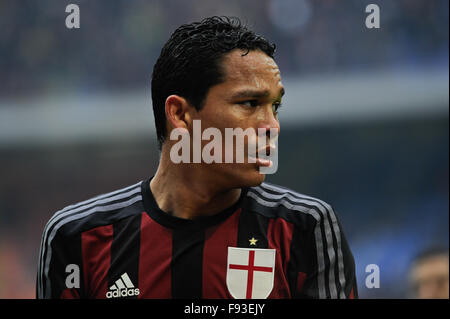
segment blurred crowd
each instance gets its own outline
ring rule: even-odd
[[[173,30],[180,25],[212,15],[230,15],[239,17],[257,31],[276,43],[278,47],[277,60],[284,75],[304,74],[361,68],[387,67],[405,63],[415,64],[435,63],[448,58],[448,24],[449,2],[445,0],[374,0],[320,0],[246,0],[213,1],[207,0],[164,0],[66,1],[1,0],[0,7],[0,96],[18,97],[28,94],[45,94],[56,87],[91,91],[101,89],[126,89],[148,85],[152,68],[163,44]],[[81,28],[68,30],[65,26],[65,7],[70,3],[79,4],[81,16]],[[366,5],[374,2],[380,6],[381,30],[365,28]]]

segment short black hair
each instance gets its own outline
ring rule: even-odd
[[[273,59],[275,49],[275,45],[269,42],[263,37],[254,33],[241,23],[237,17],[213,16],[198,22],[183,25],[176,29],[162,49],[153,70],[151,87],[153,107],[157,136],[160,150],[166,137],[165,101],[168,96],[175,94],[183,97],[199,111],[202,107],[209,88],[224,81],[224,75],[220,66],[221,59],[225,54],[235,49],[246,50],[245,54],[252,50],[260,50]]]

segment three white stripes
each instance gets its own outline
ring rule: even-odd
[[[134,286],[129,277],[127,273],[124,273],[119,279],[114,282],[116,283],[109,288],[111,290],[130,288],[134,288]]]
[[[109,289],[106,294],[106,298],[108,299],[112,298],[127,297],[137,296],[141,293],[140,292],[139,288],[133,289],[135,288],[129,277],[127,273],[124,273],[119,279],[115,281],[115,282]]]
[[[96,212],[105,212],[117,209],[131,205],[136,202],[142,200],[140,186],[142,181],[128,187],[109,193],[101,195],[89,200],[69,206],[55,213],[46,225],[41,242],[38,269],[38,297],[43,298],[51,298],[50,281],[48,274],[52,253],[51,243],[57,232],[62,226],[72,221],[80,219]],[[96,207],[99,205],[124,199],[131,196],[134,196],[126,201],[104,206]],[[44,286],[48,288],[45,292],[44,297]],[[47,233],[52,229],[50,234]],[[125,193],[120,193],[125,191]]]
[[[259,186],[252,189],[267,198],[279,200],[277,202],[269,202],[259,197],[256,193],[248,192],[247,196],[251,197],[264,206],[270,207],[274,207],[280,204],[289,209],[296,210],[313,216],[318,222],[314,231],[317,251],[318,267],[319,276],[318,278],[319,298],[326,298],[325,279],[324,271],[325,267],[324,250],[320,225],[321,219],[324,224],[324,228],[326,243],[328,248],[327,251],[330,262],[329,269],[329,284],[331,298],[346,298],[344,290],[345,284],[344,266],[342,253],[340,229],[334,212],[330,205],[318,199],[302,195],[292,193],[290,190],[281,188],[264,182],[261,186],[280,194],[275,194],[269,193]],[[338,294],[335,282],[334,266],[336,258],[338,263],[338,270],[339,282],[342,288]],[[298,205],[292,204],[282,198],[288,198],[292,203],[305,204],[316,207],[322,214],[323,218],[314,210]],[[336,236],[337,250],[337,259],[336,257],[333,242],[332,232],[332,228]],[[327,216],[326,209],[330,212],[331,226]]]

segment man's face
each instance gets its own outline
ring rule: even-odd
[[[202,131],[210,127],[219,129],[222,135],[223,159],[221,164],[203,164],[205,169],[216,178],[217,182],[221,182],[230,187],[255,186],[263,182],[265,176],[258,171],[264,164],[258,160],[254,163],[249,162],[248,145],[259,150],[274,144],[274,140],[278,136],[280,128],[276,110],[280,104],[284,89],[281,81],[280,72],[274,60],[261,51],[251,51],[244,56],[245,51],[237,49],[225,55],[221,63],[225,78],[224,82],[210,88],[206,97],[202,110],[194,113],[193,118],[201,121]],[[233,143],[235,151],[232,163],[225,163],[225,128],[245,130],[249,128],[258,134],[258,129],[263,129],[268,131],[272,128],[276,132],[275,136],[264,138],[264,146],[257,142],[257,134],[245,139],[244,148],[236,149],[236,143]],[[236,163],[236,152],[244,152],[244,163]],[[203,141],[202,149],[210,141]]]
[[[421,299],[449,299],[449,261],[448,256],[434,256],[436,257],[431,257],[417,263],[413,268],[411,272],[411,280],[414,287],[415,297]]]

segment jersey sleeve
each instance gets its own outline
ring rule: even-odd
[[[39,256],[38,269],[36,285],[36,295],[37,299],[67,299],[82,298],[83,285],[81,247],[81,235],[68,233],[66,227],[62,227],[58,228],[58,223],[53,223],[49,222],[44,229]]]
[[[351,251],[338,218],[331,206],[327,205],[311,214],[316,219],[307,230],[303,229],[297,231],[302,234],[296,237],[301,242],[297,244],[297,257],[296,270],[294,277],[296,281],[294,285],[294,298],[335,299],[353,299],[358,297],[354,258]]]

